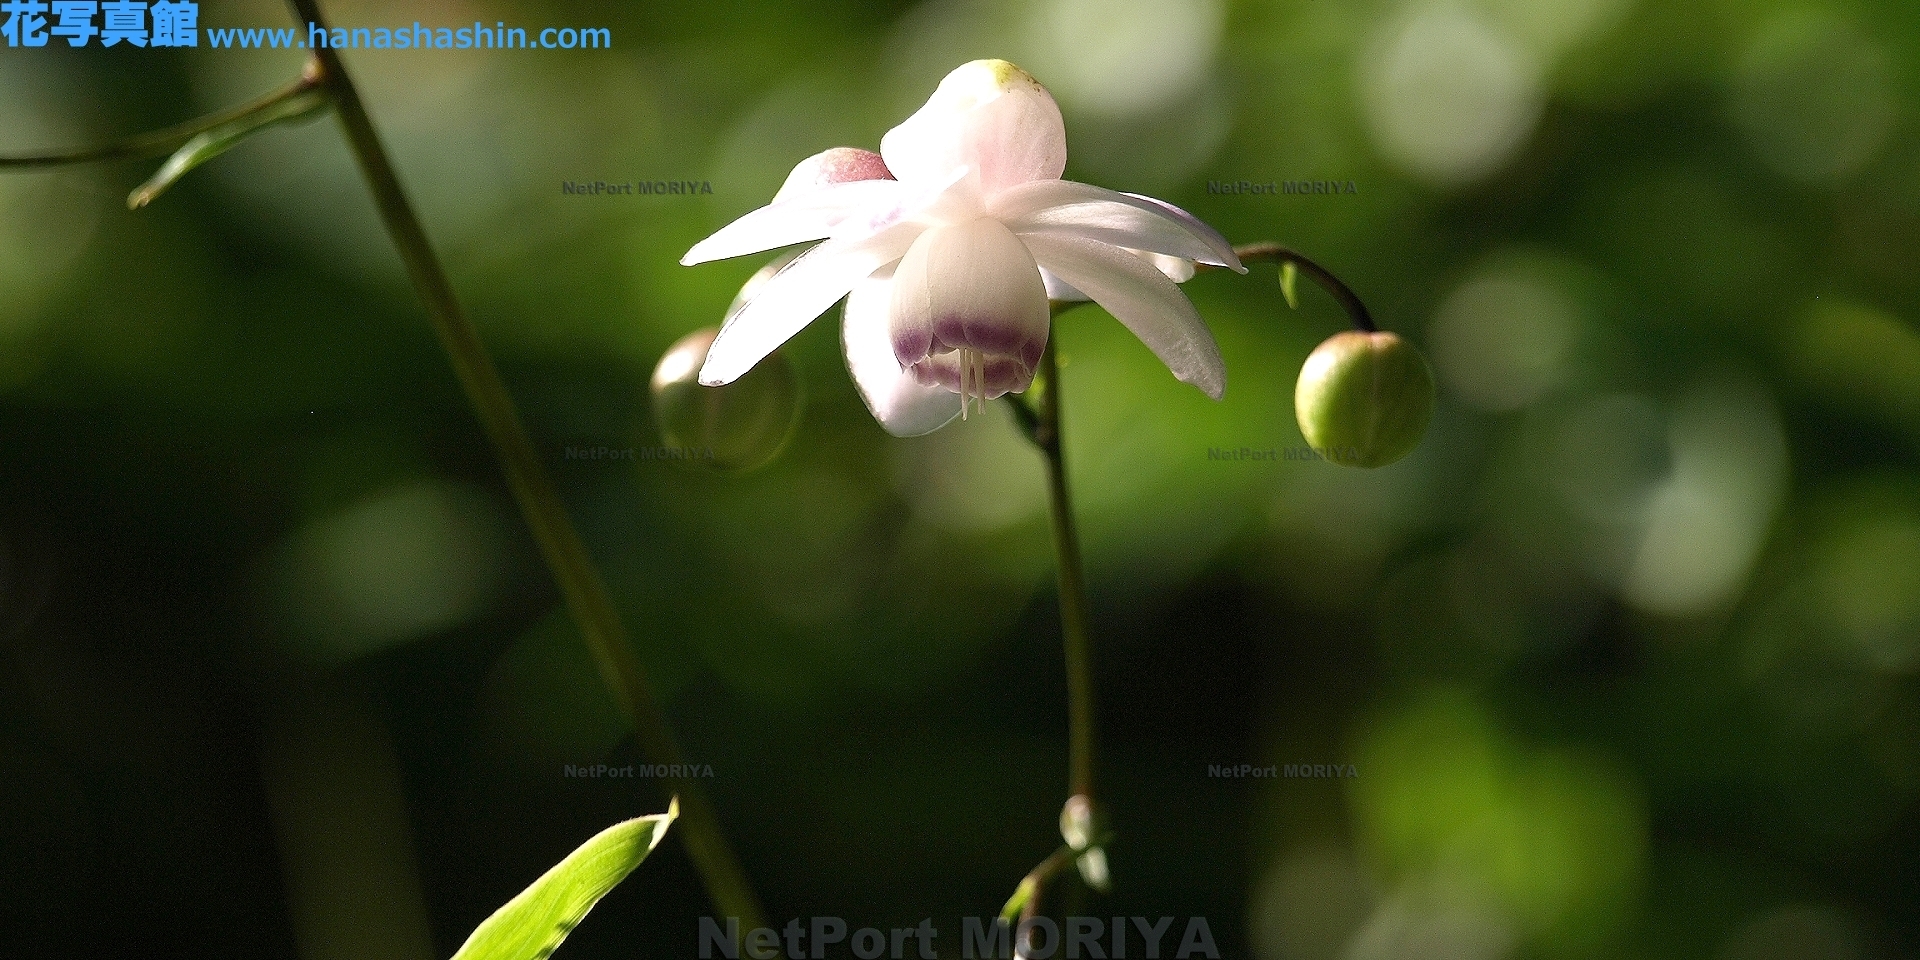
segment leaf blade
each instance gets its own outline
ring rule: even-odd
[[[242,116],[196,135],[177,150],[152,177],[129,195],[127,202],[130,210],[143,209],[189,172],[238,145],[253,134],[277,124],[309,119],[331,104],[326,94],[320,87],[305,87]]]
[[[542,960],[551,955],[600,899],[632,872],[654,849],[678,815],[677,797],[665,814],[645,816],[617,823],[586,841],[483,921],[454,955],[452,960]]]

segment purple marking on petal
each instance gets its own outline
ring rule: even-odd
[[[911,366],[927,357],[934,344],[933,332],[925,329],[912,329],[892,331],[892,343],[896,359],[905,367]]]
[[[1021,362],[1029,369],[1037,367],[1046,346],[1046,340],[1031,340],[1024,344],[1019,354]]]
[[[1034,368],[1010,357],[986,357],[982,363],[985,382],[983,396],[987,399],[995,399],[1007,393],[1023,391],[1032,383]],[[959,355],[954,353],[929,357],[907,368],[919,383],[931,386],[939,386],[958,394],[961,389]]]
[[[1004,322],[1001,318],[972,315],[948,315],[936,319],[933,326],[935,340],[947,346],[956,348],[969,347],[990,355],[1013,355],[1021,353],[1033,339],[1028,331]],[[1044,346],[1044,334],[1040,340]]]

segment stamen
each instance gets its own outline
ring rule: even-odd
[[[981,350],[965,347],[956,348],[956,360],[958,368],[958,383],[961,402],[961,413],[963,420],[968,418],[970,412],[984,412],[986,384],[985,375],[985,355]]]
[[[976,351],[968,350],[965,355],[964,361],[972,375],[973,392],[975,412],[979,411],[980,404],[979,396],[985,392],[980,370],[979,355]],[[963,404],[967,402],[967,398],[963,398]]]
[[[985,408],[987,386],[986,373],[986,357],[984,353],[976,352],[976,412],[984,412]]]
[[[968,404],[971,374],[970,349],[962,347],[958,352],[960,410],[963,421],[968,419],[969,409]]]
[[[985,377],[985,353],[976,352],[975,356],[976,368],[975,382],[976,386],[976,412],[984,412],[986,384]]]

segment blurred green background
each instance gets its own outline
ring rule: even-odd
[[[957,958],[959,917],[990,914],[1053,844],[1065,782],[1065,701],[1040,464],[1002,410],[917,440],[889,439],[866,414],[839,359],[836,310],[787,347],[808,395],[796,439],[764,472],[718,477],[646,460],[567,460],[566,447],[656,447],[644,384],[665,347],[718,317],[762,257],[680,268],[689,245],[770,197],[794,161],[831,145],[872,146],[961,61],[1004,56],[1050,85],[1068,118],[1070,178],[1181,203],[1239,243],[1277,239],[1322,260],[1433,360],[1442,396],[1425,445],[1378,473],[1292,459],[1216,461],[1208,448],[1297,448],[1290,393],[1302,358],[1344,319],[1316,289],[1288,312],[1269,268],[1188,282],[1228,361],[1227,400],[1211,404],[1095,307],[1061,319],[1069,458],[1093,585],[1103,791],[1117,825],[1114,895],[1086,901],[1092,915],[1206,916],[1225,958],[1911,958],[1920,939],[1920,271],[1920,17],[1900,2],[1535,0],[989,0],[611,3],[325,3],[338,25],[609,26],[612,51],[367,51],[347,55],[409,188],[634,630],[636,643],[774,918],[840,915],[856,927],[934,922]],[[333,120],[260,135],[135,215],[122,202],[157,160],[0,176],[0,939],[8,956],[447,957],[481,918],[576,844],[614,820],[664,808],[651,782],[565,777],[565,766],[636,761],[380,228]],[[87,144],[185,119],[265,92],[299,70],[295,52],[210,50],[0,49],[0,154]],[[692,958],[705,899],[672,837],[560,950],[561,958]],[[561,180],[710,180],[710,196],[564,196]],[[1209,764],[1350,764],[1354,778],[1219,779]],[[202,28],[287,24],[274,2],[203,3]],[[1221,181],[1351,180],[1351,194],[1209,193]]]

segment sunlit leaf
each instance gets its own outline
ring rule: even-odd
[[[1022,879],[1013,895],[1005,905],[1000,914],[1001,921],[1010,924],[1016,920],[1036,892],[1038,884],[1034,877],[1029,876]]]
[[[196,135],[176,151],[149,180],[128,197],[129,210],[145,207],[189,172],[237,145],[252,135],[275,124],[307,119],[328,105],[327,93],[317,87],[306,87],[242,116]]]
[[[552,954],[597,902],[645,859],[678,816],[677,797],[665,814],[641,817],[619,823],[592,837],[481,923],[454,956],[452,960],[542,960]]]

